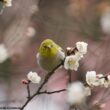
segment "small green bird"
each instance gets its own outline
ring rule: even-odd
[[[64,60],[65,56],[65,54],[62,48],[53,41],[51,39],[48,39],[44,40],[41,44],[37,54],[37,61],[40,66],[45,70],[49,72],[53,70],[54,68]]]

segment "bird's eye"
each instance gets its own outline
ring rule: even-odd
[[[42,47],[46,48],[48,46],[45,45]]]
[[[51,48],[53,48],[53,45],[51,45]]]

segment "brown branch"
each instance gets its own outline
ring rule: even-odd
[[[106,74],[103,76],[98,78],[100,79],[105,78],[105,80],[108,80],[107,76],[110,74]]]
[[[13,110],[20,110],[22,108],[18,107],[0,107],[1,110],[8,110],[6,109]]]
[[[52,71],[47,74],[44,80],[36,92],[31,96],[29,96],[31,97],[27,99],[27,100],[21,108],[20,110],[23,110],[32,99],[37,95],[39,95],[40,90],[42,89],[44,85],[48,82],[49,78],[53,75],[54,71],[60,67],[62,64],[63,66],[63,61],[62,63],[55,67]]]
[[[71,74],[71,70],[68,70],[68,73],[69,77],[68,82],[71,83],[72,81]]]
[[[28,81],[27,88],[27,94],[28,94],[27,98],[30,99],[31,96],[30,91],[30,81]]]
[[[40,95],[41,94],[50,94],[59,93],[65,91],[66,91],[66,89],[63,89],[59,90],[50,92],[46,91],[41,92],[37,93]]]

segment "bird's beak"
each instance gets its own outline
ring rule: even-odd
[[[51,47],[51,45],[46,46],[50,49]]]

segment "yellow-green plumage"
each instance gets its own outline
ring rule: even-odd
[[[40,46],[37,56],[37,61],[40,66],[47,71],[52,71],[53,67],[54,68],[59,64],[60,64],[63,59],[64,59],[65,55],[65,54],[61,47],[55,43],[55,42],[50,39],[47,39],[43,41]]]

